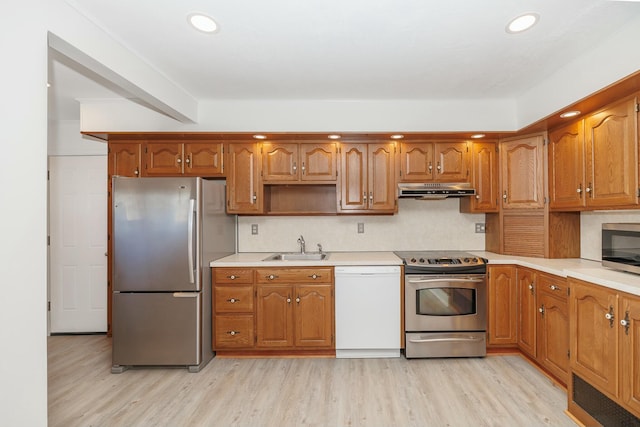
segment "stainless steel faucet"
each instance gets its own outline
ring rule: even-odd
[[[300,253],[303,254],[305,253],[305,241],[302,235],[300,235],[300,236],[297,240],[297,242],[300,246]]]

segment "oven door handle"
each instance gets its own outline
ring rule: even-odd
[[[409,342],[414,343],[421,343],[442,342],[459,342],[476,341],[480,341],[484,339],[481,337],[476,337],[470,336],[468,337],[452,337],[434,338],[414,339],[410,339]]]
[[[485,279],[462,278],[438,278],[434,279],[429,279],[411,280],[411,279],[407,282],[412,283],[427,283],[448,282],[473,282],[477,283],[485,281],[483,280]]]

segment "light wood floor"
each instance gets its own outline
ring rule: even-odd
[[[49,426],[341,426],[576,426],[565,414],[566,394],[520,356],[515,355],[468,359],[229,359],[215,358],[200,373],[192,374],[185,369],[131,369],[121,374],[111,374],[111,339],[104,336],[53,336],[48,339]]]

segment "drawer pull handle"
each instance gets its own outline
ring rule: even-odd
[[[232,331],[227,331],[227,335],[228,334],[232,336],[234,336],[240,333],[239,331],[235,331],[231,330]]]
[[[558,286],[554,285],[550,285],[550,289],[554,291],[560,290],[562,289]]]
[[[273,280],[279,278],[279,276],[272,274],[265,276],[267,280]]]
[[[240,300],[235,298],[231,298],[226,301],[231,302],[229,303],[233,304],[237,302],[240,302]]]
[[[238,277],[234,275],[231,275],[226,277],[229,278],[230,280],[234,280]]]
[[[320,278],[322,276],[320,276],[316,274],[311,274],[313,275],[307,276],[315,280],[316,279]]]

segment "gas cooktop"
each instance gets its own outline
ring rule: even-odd
[[[486,271],[486,260],[482,258],[466,252],[454,251],[399,251],[394,253],[401,258],[405,267],[405,273],[409,274],[414,273],[423,274],[436,273],[440,274],[455,273],[475,273],[484,274]]]

